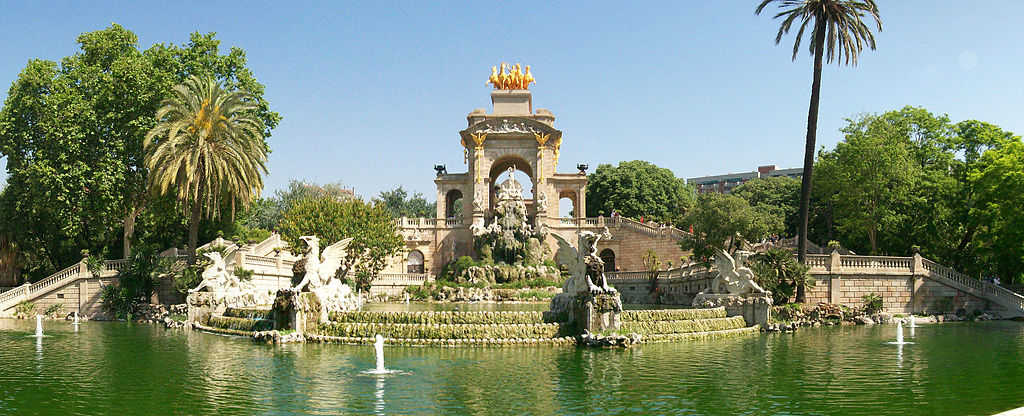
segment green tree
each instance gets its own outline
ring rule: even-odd
[[[254,229],[273,230],[277,228],[283,214],[300,201],[310,198],[326,197],[338,200],[350,199],[354,197],[353,191],[345,186],[340,182],[330,183],[322,185],[291,179],[286,189],[275,191],[273,196],[265,198],[260,198],[255,201],[241,214],[238,222],[243,226]]]
[[[384,206],[391,214],[394,218],[405,217],[415,218],[420,217],[434,218],[436,214],[436,203],[428,203],[420,192],[410,194],[400,186],[390,191],[382,191],[377,199],[383,202]]]
[[[799,220],[799,205],[800,181],[790,177],[766,177],[749,181],[733,189],[730,193],[746,200],[751,206],[784,218],[784,233],[789,236],[797,235]]]
[[[238,205],[246,206],[262,189],[262,173],[266,173],[265,165],[267,148],[264,138],[262,122],[254,114],[256,107],[253,99],[244,92],[225,90],[215,79],[192,76],[186,82],[175,87],[173,96],[165,101],[155,117],[160,121],[145,137],[146,165],[150,172],[150,183],[153,190],[160,194],[173,193],[190,211],[189,248],[190,262],[194,261],[198,240],[199,221],[204,213],[209,217],[219,215],[222,202],[226,200],[232,208]]]
[[[744,242],[757,241],[761,240],[771,233],[781,232],[783,219],[780,215],[751,207],[744,199],[737,196],[714,193],[700,194],[695,205],[684,215],[680,222],[687,227],[692,226],[693,234],[679,243],[682,250],[692,250],[692,258],[709,265],[716,251],[720,249],[731,253],[742,246]]]
[[[666,223],[675,223],[683,213],[692,206],[696,197],[693,188],[685,184],[683,179],[675,177],[671,170],[659,167],[646,161],[636,161],[620,162],[617,167],[609,164],[601,164],[589,177],[586,192],[586,215],[592,217],[601,215],[608,216],[614,211],[625,217],[644,218]]]
[[[805,261],[807,245],[810,201],[816,142],[816,133],[823,61],[827,57],[826,61],[856,65],[858,56],[865,45],[875,50],[875,40],[870,28],[861,19],[867,15],[874,19],[878,30],[883,30],[877,6],[873,0],[763,0],[754,12],[759,15],[770,3],[777,2],[781,11],[773,17],[783,19],[774,42],[778,45],[785,34],[789,32],[794,22],[800,21],[800,28],[795,37],[792,59],[796,60],[805,29],[814,21],[810,34],[809,50],[813,57],[813,77],[808,117],[800,202],[800,223],[798,235],[798,258],[801,263]]]
[[[1024,282],[1024,210],[1020,210],[1024,203],[1024,146],[1019,137],[987,151],[981,156],[980,167],[969,174],[970,178],[975,184],[976,200],[974,209],[981,219],[977,232],[978,247],[975,252],[986,261],[992,269],[986,277],[993,275],[1000,277],[1004,282]]]
[[[354,275],[357,288],[368,291],[372,281],[386,265],[389,258],[399,253],[404,246],[404,242],[392,217],[382,204],[368,204],[357,198],[338,199],[324,196],[305,198],[293,204],[283,215],[279,227],[282,238],[289,243],[294,251],[304,249],[305,245],[298,237],[314,234],[323,242],[321,249],[345,238],[354,238],[346,249],[347,255],[337,275],[338,279],[346,279],[350,274]]]
[[[903,135],[881,117],[867,115],[855,120],[849,120],[849,125],[842,130],[846,135],[845,140],[837,144],[835,151],[822,153],[819,158],[821,169],[819,183],[830,192],[830,201],[834,207],[837,227],[848,238],[844,239],[849,245],[852,238],[867,237],[867,247],[873,255],[879,253],[879,241],[884,230],[899,229],[910,213],[901,209],[911,195],[917,170]],[[866,248],[854,242],[853,246],[857,251]]]
[[[280,116],[270,111],[262,88],[247,67],[244,52],[234,47],[228,55],[220,55],[214,34],[193,33],[189,43],[180,46],[159,44],[140,52],[135,34],[116,24],[106,29],[87,33],[76,38],[81,50],[59,62],[31,60],[11,87],[0,116],[0,153],[6,156],[10,187],[0,198],[0,207],[7,218],[19,218],[18,227],[11,227],[10,238],[24,250],[26,271],[31,278],[39,278],[80,259],[77,253],[84,248],[96,253],[122,251],[127,258],[133,241],[142,243],[134,231],[155,224],[168,227],[180,222],[181,210],[174,203],[169,206],[148,193],[148,171],[144,165],[143,139],[156,122],[155,113],[174,85],[193,73],[214,74],[230,85],[249,92],[258,102],[256,114],[263,122],[266,134],[280,121]],[[143,230],[147,243],[167,247],[178,243],[178,231],[169,229]]]

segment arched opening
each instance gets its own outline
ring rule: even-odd
[[[496,185],[501,183],[509,178],[509,168],[513,169],[512,176],[519,182],[523,189],[523,197],[527,202],[528,205],[532,203],[534,188],[533,174],[531,165],[524,158],[509,155],[501,157],[493,163],[489,172],[490,184],[490,201],[489,208],[493,210],[496,202],[495,193],[495,189]]]
[[[618,271],[615,264],[615,255],[614,251],[609,248],[606,248],[599,253],[599,256],[604,263],[605,271],[610,272]]]
[[[413,250],[408,254],[406,262],[407,266],[407,273],[413,273],[420,274],[424,273],[425,269],[424,264],[424,257],[423,253],[418,250]]]
[[[461,191],[457,189],[454,189],[447,192],[445,199],[445,219],[453,219],[461,217],[462,213],[462,201],[463,195]]]
[[[564,218],[575,218],[580,216],[577,210],[578,205],[577,204],[575,192],[569,191],[564,191],[559,194],[559,217]]]

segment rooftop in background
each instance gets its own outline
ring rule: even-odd
[[[687,183],[695,185],[698,193],[706,193],[715,192],[728,194],[734,188],[750,180],[758,178],[775,177],[785,176],[786,177],[798,178],[802,176],[802,168],[780,169],[776,169],[776,165],[759,166],[755,171],[691,178],[687,179]]]

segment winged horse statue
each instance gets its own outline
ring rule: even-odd
[[[306,272],[301,282],[291,289],[295,292],[299,292],[308,286],[309,290],[317,295],[322,306],[321,322],[326,320],[328,311],[357,309],[360,303],[358,297],[354,296],[350,287],[334,277],[346,256],[346,250],[353,238],[344,239],[325,248],[321,254],[319,246],[319,239],[314,235],[299,237],[309,246],[305,266]]]
[[[566,240],[557,234],[552,234],[558,242],[558,248],[555,258],[556,262],[567,266],[570,276],[563,285],[563,293],[575,293],[588,291],[592,294],[599,294],[603,293],[614,294],[616,290],[608,285],[604,273],[604,263],[597,254],[597,242],[605,235],[609,235],[607,228],[603,234],[599,234],[589,231],[578,232],[578,245],[574,247]]]

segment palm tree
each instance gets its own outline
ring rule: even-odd
[[[773,18],[783,18],[775,41],[778,45],[796,20],[802,22],[794,40],[792,60],[796,59],[805,29],[813,22],[809,50],[814,57],[813,78],[808,117],[800,205],[800,223],[798,243],[798,260],[804,264],[806,255],[809,204],[814,157],[823,57],[829,63],[834,62],[856,66],[858,56],[865,45],[874,50],[876,45],[871,29],[861,19],[867,15],[874,19],[878,29],[883,30],[875,0],[763,0],[754,13],[759,14],[771,3],[776,2],[781,10]],[[798,287],[797,302],[804,301],[803,291]]]
[[[219,214],[222,202],[229,201],[233,210],[237,203],[244,205],[253,200],[263,187],[261,173],[266,173],[266,148],[261,121],[253,114],[257,106],[251,96],[243,92],[226,90],[214,79],[193,76],[174,88],[172,95],[164,101],[156,116],[159,123],[147,133],[144,144],[146,151],[145,165],[150,171],[149,186],[152,191],[161,194],[173,193],[186,209],[190,210],[189,251],[189,262],[194,262],[197,244],[199,223],[203,216],[214,217]]]

